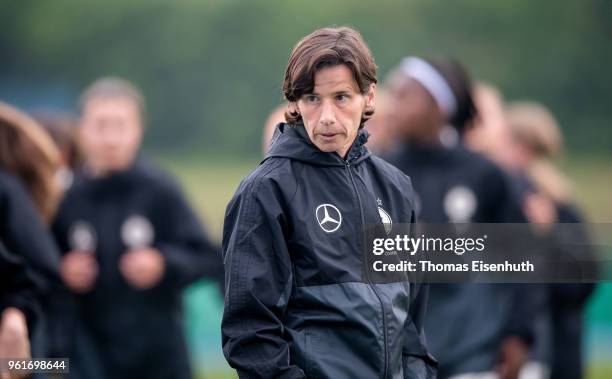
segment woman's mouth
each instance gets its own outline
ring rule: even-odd
[[[339,134],[337,133],[319,133],[320,137],[324,140],[332,140]]]

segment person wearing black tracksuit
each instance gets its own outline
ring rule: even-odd
[[[542,105],[532,101],[516,101],[506,105],[504,114],[508,131],[505,149],[498,158],[510,175],[516,178],[515,183],[522,183],[515,190],[516,196],[521,202],[530,221],[539,228],[539,233],[547,243],[548,252],[554,272],[547,287],[547,307],[540,323],[543,336],[534,348],[535,358],[547,364],[551,379],[578,379],[584,376],[583,353],[583,333],[585,308],[594,289],[598,274],[597,253],[584,219],[568,189],[568,180],[554,163],[563,149],[562,133],[552,112]]]
[[[40,310],[39,307],[39,298],[40,294],[34,281],[25,266],[22,259],[15,255],[10,253],[0,241],[0,316],[7,308],[15,308],[20,310],[24,314],[30,331],[38,319]]]
[[[369,51],[356,31],[349,28],[324,28],[316,31],[300,41],[291,54],[284,87],[289,106],[286,116],[288,122],[277,125],[269,151],[260,166],[242,182],[227,207],[222,244],[225,268],[226,292],[222,331],[224,353],[230,365],[236,369],[240,378],[435,378],[435,359],[428,353],[422,329],[427,296],[427,285],[408,282],[406,275],[384,282],[374,281],[367,266],[371,257],[364,228],[369,225],[383,225],[383,211],[387,222],[411,224],[415,220],[411,180],[389,164],[371,154],[366,147],[367,133],[363,128],[364,118],[373,111],[375,68]],[[352,72],[348,63],[357,61],[364,65]]]
[[[414,57],[404,59],[390,77],[391,113],[387,119],[402,137],[402,143],[384,158],[413,179],[418,205],[417,220],[427,223],[526,223],[519,203],[513,195],[509,178],[495,165],[480,155],[469,151],[461,145],[461,134],[475,115],[468,77],[459,65],[450,61],[434,62]],[[531,320],[539,303],[539,287],[528,288],[523,285],[454,283],[431,285],[430,299],[425,327],[432,352],[439,361],[439,377],[444,378],[456,377],[477,378],[481,375],[499,375],[503,378],[516,378],[524,362],[533,339],[533,326]]]
[[[11,358],[30,358],[32,354],[29,341],[32,332],[40,321],[40,291],[27,268],[22,258],[10,253],[5,247],[0,239],[0,359]]]
[[[498,357],[498,346],[506,337],[517,336],[529,346],[533,337],[532,327],[528,321],[532,312],[525,308],[525,298],[521,298],[516,285],[488,284],[432,284],[426,326],[430,347],[440,362],[440,377],[444,378],[463,373],[488,371],[495,367]],[[418,220],[427,223],[446,223],[459,216],[462,223],[467,221],[458,209],[453,210],[452,202],[472,201],[467,198],[475,199],[474,208],[469,218],[469,222],[524,222],[520,209],[510,193],[507,179],[499,169],[486,159],[459,146],[452,148],[430,148],[408,145],[386,157],[391,163],[412,177],[419,204]],[[446,322],[451,314],[452,322]]]
[[[578,379],[584,377],[584,358],[582,342],[583,338],[584,320],[585,309],[589,298],[595,290],[595,283],[557,283],[551,285],[550,293],[552,324],[552,344],[553,348],[551,374],[551,379]],[[571,244],[567,241],[569,237],[561,230],[557,236],[557,240],[563,241],[565,246],[581,246],[577,249],[573,248],[571,252],[566,248],[559,253],[577,263],[575,267],[580,267],[586,278],[595,278],[597,274],[596,255],[592,248],[592,241],[584,224],[584,219],[576,207],[568,203],[558,203],[557,208],[558,223],[562,225],[572,224],[577,232],[572,235]]]
[[[542,284],[540,310],[534,325],[535,342],[532,351],[532,360],[545,364],[546,375],[552,379],[578,379],[584,376],[582,336],[583,338],[584,311],[588,300],[595,288],[595,281],[597,277],[597,265],[596,252],[580,211],[567,198],[563,201],[548,199],[546,201],[553,207],[555,220],[545,222],[537,220],[531,221],[537,225],[550,225],[541,236],[549,258],[559,277],[552,276],[553,282],[546,284]],[[528,198],[545,196],[524,172],[510,168],[509,173],[514,179],[514,196],[523,204],[528,204]],[[565,283],[560,282],[560,278],[572,278],[574,282]]]
[[[138,154],[143,127],[135,88],[121,79],[103,78],[95,82],[85,93],[82,119],[79,128],[86,158],[85,168],[75,175],[74,183],[63,199],[53,225],[53,232],[63,253],[62,276],[68,288],[74,293],[78,308],[71,357],[71,378],[139,378],[184,379],[192,377],[183,326],[182,292],[186,286],[205,276],[223,281],[223,268],[218,249],[208,238],[203,227],[174,179]]]
[[[27,304],[28,334],[31,341],[32,356],[39,357],[49,356],[46,344],[51,335],[48,326],[48,316],[44,308],[44,300],[53,296],[54,291],[61,286],[61,280],[59,274],[59,251],[27,191],[18,178],[7,172],[0,169],[0,240],[10,254],[19,260],[19,266],[26,271],[30,288],[25,299]]]
[[[31,355],[35,357],[50,357],[47,347],[50,337],[48,313],[44,301],[53,298],[55,291],[62,285],[59,273],[60,261],[60,254],[48,230],[48,223],[56,207],[60,192],[54,178],[58,167],[58,153],[51,140],[39,124],[23,112],[9,105],[0,102],[0,242],[4,244],[9,254],[17,258],[26,271],[33,288],[31,292],[36,299],[36,323],[29,322],[28,336],[31,341]],[[33,378],[44,377],[39,373],[34,373]],[[32,317],[34,307],[27,312]]]
[[[91,253],[96,257],[99,268],[98,279],[92,292],[78,296],[78,313],[80,325],[72,353],[79,355],[84,347],[95,353],[85,356],[87,377],[114,378],[128,377],[167,378],[190,378],[186,346],[184,339],[181,292],[184,287],[205,275],[212,277],[222,274],[223,270],[215,254],[217,248],[205,237],[203,227],[191,209],[176,183],[166,174],[155,168],[141,157],[128,170],[100,178],[78,176],[60,206],[53,229],[61,250],[67,252],[76,249],[74,245],[79,226],[88,225],[95,240]],[[132,248],[128,228],[138,228],[139,221],[142,229],[150,228],[149,244],[162,252],[165,262],[165,275],[153,288],[143,290],[131,286],[122,276],[119,269],[121,259],[125,252]]]

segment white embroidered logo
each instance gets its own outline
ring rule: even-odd
[[[444,206],[445,212],[448,217],[450,222],[459,223],[470,222],[477,208],[477,200],[475,194],[470,188],[463,186],[457,186],[448,191],[444,199]]]
[[[92,252],[96,251],[97,239],[95,230],[91,224],[83,220],[79,220],[74,223],[71,227],[68,234],[70,249],[76,251],[88,252]]]
[[[123,243],[130,249],[140,249],[148,247],[154,242],[154,232],[153,227],[150,221],[144,217],[139,215],[134,215],[125,220],[121,228],[121,235]]]
[[[319,225],[325,232],[330,233],[336,231],[340,226],[342,221],[342,217],[340,212],[337,207],[331,204],[321,204],[316,208],[315,212],[315,216],[317,220]]]

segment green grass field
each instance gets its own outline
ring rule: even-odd
[[[205,223],[209,232],[214,239],[220,242],[225,208],[232,195],[242,179],[257,166],[258,160],[221,162],[217,159],[192,158],[166,158],[158,160],[161,164],[179,178],[185,191]],[[612,160],[600,158],[576,157],[562,163],[562,167],[575,184],[574,193],[577,202],[591,222],[602,223],[612,223]],[[188,324],[190,331],[197,331],[215,346],[209,349],[204,363],[205,370],[199,374],[199,378],[227,379],[236,377],[232,370],[225,363],[221,354],[218,328],[222,310],[221,301],[210,287],[197,285],[187,295]],[[589,321],[594,324],[608,326],[612,325],[612,286],[600,287],[589,308]],[[588,379],[603,379],[612,377],[612,366],[602,360],[598,360],[588,365]],[[595,327],[589,334],[597,336],[600,332],[599,327]],[[608,241],[607,247],[612,236],[600,236]],[[200,358],[196,355],[194,359],[197,365]],[[192,346],[202,341],[192,341]],[[608,345],[603,347],[612,350],[612,346]],[[587,347],[587,351],[595,349]]]

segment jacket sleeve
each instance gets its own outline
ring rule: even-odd
[[[166,266],[164,277],[160,286],[164,288],[179,290],[199,279],[206,277],[213,280],[223,287],[223,267],[219,247],[209,239],[204,227],[201,223],[177,185],[173,184],[161,195],[158,219],[159,227],[155,229],[157,234],[155,246],[164,257]]]
[[[435,379],[437,376],[437,362],[433,356],[428,352],[424,327],[429,289],[429,284],[427,284],[425,277],[420,277],[410,284],[410,291],[409,318],[406,323],[405,331],[406,335],[402,352],[402,358],[403,374],[405,379]],[[411,233],[412,237],[416,237],[416,223],[414,211],[413,210],[411,222]]]
[[[284,313],[293,285],[292,266],[285,240],[283,212],[277,195],[269,181],[267,185],[264,179],[259,178],[242,184],[228,206],[225,218],[223,244],[222,248],[225,268],[225,307],[222,322],[222,341],[224,354],[230,365],[236,369],[240,378],[305,378],[304,372],[290,361],[290,354],[283,323]]]
[[[27,321],[29,331],[33,330],[40,314],[39,295],[35,284],[23,264],[23,260],[16,256],[10,255],[0,241],[0,315],[7,308],[14,307],[20,310],[25,314]]]
[[[597,252],[583,217],[575,207],[569,204],[559,204],[557,208],[558,220],[552,232],[555,242],[555,259],[563,263],[559,264],[562,277],[569,276],[577,277],[577,283],[557,283],[551,284],[551,300],[554,306],[568,308],[582,308],[595,289],[595,282],[598,275]]]
[[[3,180],[0,186],[4,187],[0,192],[0,236],[7,250],[23,259],[24,263],[30,272],[32,279],[39,290],[46,293],[61,284],[59,273],[60,254],[53,240],[49,231],[45,226],[33,203],[25,190],[18,181],[11,178]]]
[[[530,345],[534,342],[535,325],[534,321],[539,312],[546,306],[547,296],[547,285],[532,283],[499,283],[494,285],[500,290],[508,294],[512,311],[508,316],[505,328],[502,332],[502,337],[519,337],[526,345]],[[526,224],[528,221],[522,209],[522,196],[512,189],[517,185],[513,181],[518,179],[511,177],[496,167],[492,167],[486,178],[492,197],[492,208],[496,211],[489,216],[491,223]],[[530,240],[535,237],[529,233],[528,228],[521,229],[513,228],[516,233],[525,233],[519,237],[514,235],[508,243],[516,243],[520,241]],[[516,254],[520,249],[514,247],[509,250]],[[536,257],[530,257],[533,261]]]

